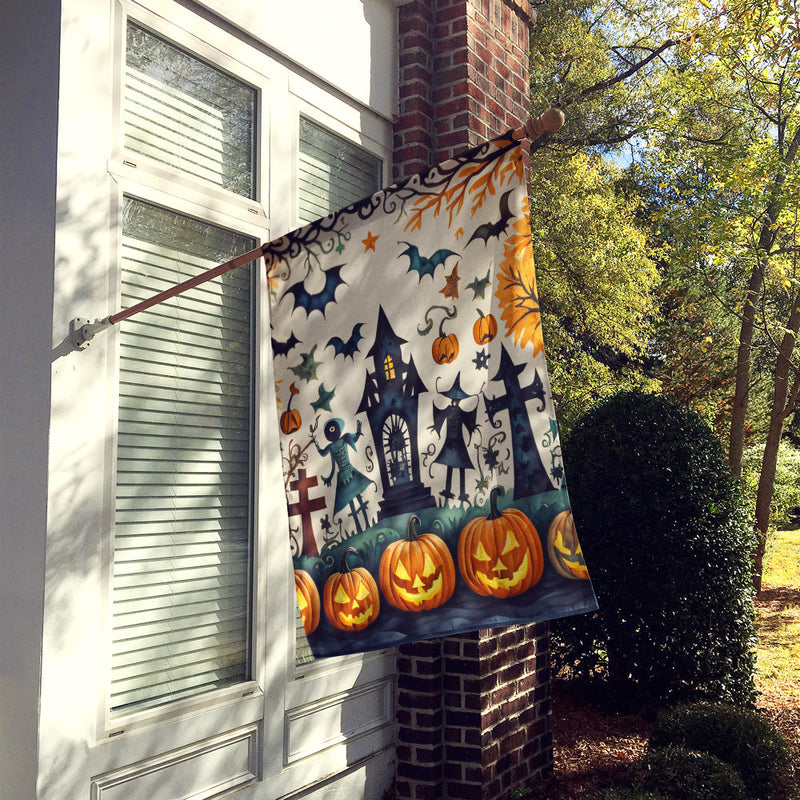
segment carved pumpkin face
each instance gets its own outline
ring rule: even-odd
[[[457,336],[451,333],[437,337],[434,341],[432,347],[432,354],[434,361],[438,364],[451,363],[457,357],[459,350],[459,344]]]
[[[589,579],[589,574],[578,539],[572,512],[568,510],[556,515],[549,526],[547,542],[548,557],[553,566],[560,575],[572,579]]]
[[[427,533],[417,536],[414,529],[421,521],[414,514],[408,522],[408,538],[394,542],[387,547],[381,558],[379,579],[382,592],[390,604],[401,610],[420,611],[438,607],[449,600],[455,588],[455,565],[446,544],[440,537],[432,533]]]
[[[473,325],[473,337],[475,342],[480,345],[486,344],[492,341],[496,336],[498,329],[496,318],[492,314],[484,315],[482,311],[478,308],[479,317]]]
[[[298,430],[301,426],[302,422],[300,414],[296,409],[288,409],[282,413],[280,421],[280,428],[284,434],[290,434]]]
[[[376,620],[380,610],[380,602],[377,584],[368,570],[362,567],[350,569],[347,560],[349,554],[358,552],[353,548],[348,548],[343,555],[343,572],[332,574],[326,582],[323,593],[325,613],[329,620],[337,629],[348,631],[360,631]]]
[[[462,530],[459,538],[458,555],[459,568],[466,583],[476,594],[505,598],[522,594],[537,583],[543,573],[543,551],[536,529],[526,515],[517,509],[509,508],[500,513],[497,508],[497,494],[503,494],[503,487],[495,487],[490,494],[491,513],[486,517],[479,517],[470,521]]]
[[[294,570],[294,577],[298,606],[306,635],[311,634],[318,626],[320,619],[320,610],[321,606],[319,594],[313,579],[305,570]]]

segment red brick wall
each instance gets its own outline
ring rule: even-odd
[[[479,631],[473,634],[427,641],[401,647],[398,659],[396,797],[412,800],[440,800],[460,798],[467,800],[492,800],[506,796],[512,788],[534,786],[552,775],[553,762],[550,726],[550,679],[548,627],[545,623]]]
[[[545,623],[481,631],[467,635],[421,642],[401,647],[398,657],[396,771],[396,796],[405,800],[498,800],[515,787],[530,786],[552,775],[552,744],[550,719],[549,628]],[[529,0],[411,0],[399,7],[399,104],[394,126],[394,176],[397,180],[417,173],[457,152],[524,123],[530,112],[528,96],[528,41],[534,13]]]
[[[395,178],[399,179],[421,171],[460,150],[520,125],[529,114],[528,87],[528,45],[530,29],[535,13],[529,0],[412,0],[399,8],[399,104],[394,126]]]

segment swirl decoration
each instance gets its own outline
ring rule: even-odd
[[[273,241],[266,246],[263,252],[267,275],[287,281],[291,274],[288,262],[306,252],[304,264],[309,272],[319,262],[319,256],[329,253],[351,238],[343,216],[355,215],[361,220],[368,220],[378,209],[389,215],[396,213],[398,219],[408,213],[407,205],[415,206],[406,227],[417,227],[426,211],[438,213],[441,200],[447,192],[458,188],[453,202],[459,209],[470,186],[481,180],[486,184],[491,182],[493,169],[504,154],[519,145],[510,131],[502,136],[485,142],[423,173],[412,176]],[[426,197],[439,199],[426,204]],[[486,187],[478,194],[478,205]]]
[[[373,450],[372,445],[367,445],[364,452],[367,462],[365,469],[366,473],[371,473],[375,468],[374,459],[375,455]]]
[[[300,538],[299,534],[300,530],[299,526],[293,528],[290,524],[289,529],[289,534],[290,554],[294,558],[301,556]]]

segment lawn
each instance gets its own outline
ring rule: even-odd
[[[800,530],[777,531],[767,550],[762,591],[756,602],[757,621],[758,707],[781,731],[791,743],[795,765],[787,775],[776,800],[800,800],[800,657]],[[644,715],[622,715],[605,712],[591,705],[569,685],[559,681],[553,681],[553,725],[555,777],[547,786],[530,794],[529,800],[578,800],[594,789],[616,784],[628,768],[646,749],[649,726]]]

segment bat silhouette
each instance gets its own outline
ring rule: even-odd
[[[509,207],[508,198],[512,192],[510,189],[501,196],[499,204],[500,212],[501,216],[499,222],[489,223],[485,223],[477,227],[468,241],[467,246],[473,241],[478,239],[482,239],[485,245],[490,237],[498,237],[505,232],[513,215]]]
[[[400,254],[406,256],[410,259],[409,272],[413,270],[417,271],[420,282],[423,276],[428,275],[434,276],[436,267],[445,263],[447,258],[451,256],[459,256],[455,252],[445,249],[440,249],[435,252],[428,258],[421,256],[417,247],[407,242],[401,241],[397,243],[407,245],[407,249]]]
[[[303,308],[308,316],[314,311],[319,311],[324,317],[326,306],[330,303],[335,301],[335,294],[338,287],[346,282],[339,276],[344,264],[322,270],[325,275],[325,284],[322,290],[313,294],[307,291],[304,281],[300,281],[287,289],[287,294],[293,295],[294,301],[294,309]]]
[[[335,357],[339,355],[353,359],[356,352],[359,352],[358,343],[364,338],[360,332],[364,323],[356,323],[353,327],[350,337],[347,341],[343,341],[341,337],[335,336],[329,339],[325,348],[333,346],[335,352]]]
[[[301,342],[292,332],[289,338],[286,342],[280,342],[273,338],[272,343],[273,352],[274,356],[287,356],[296,345]]]

